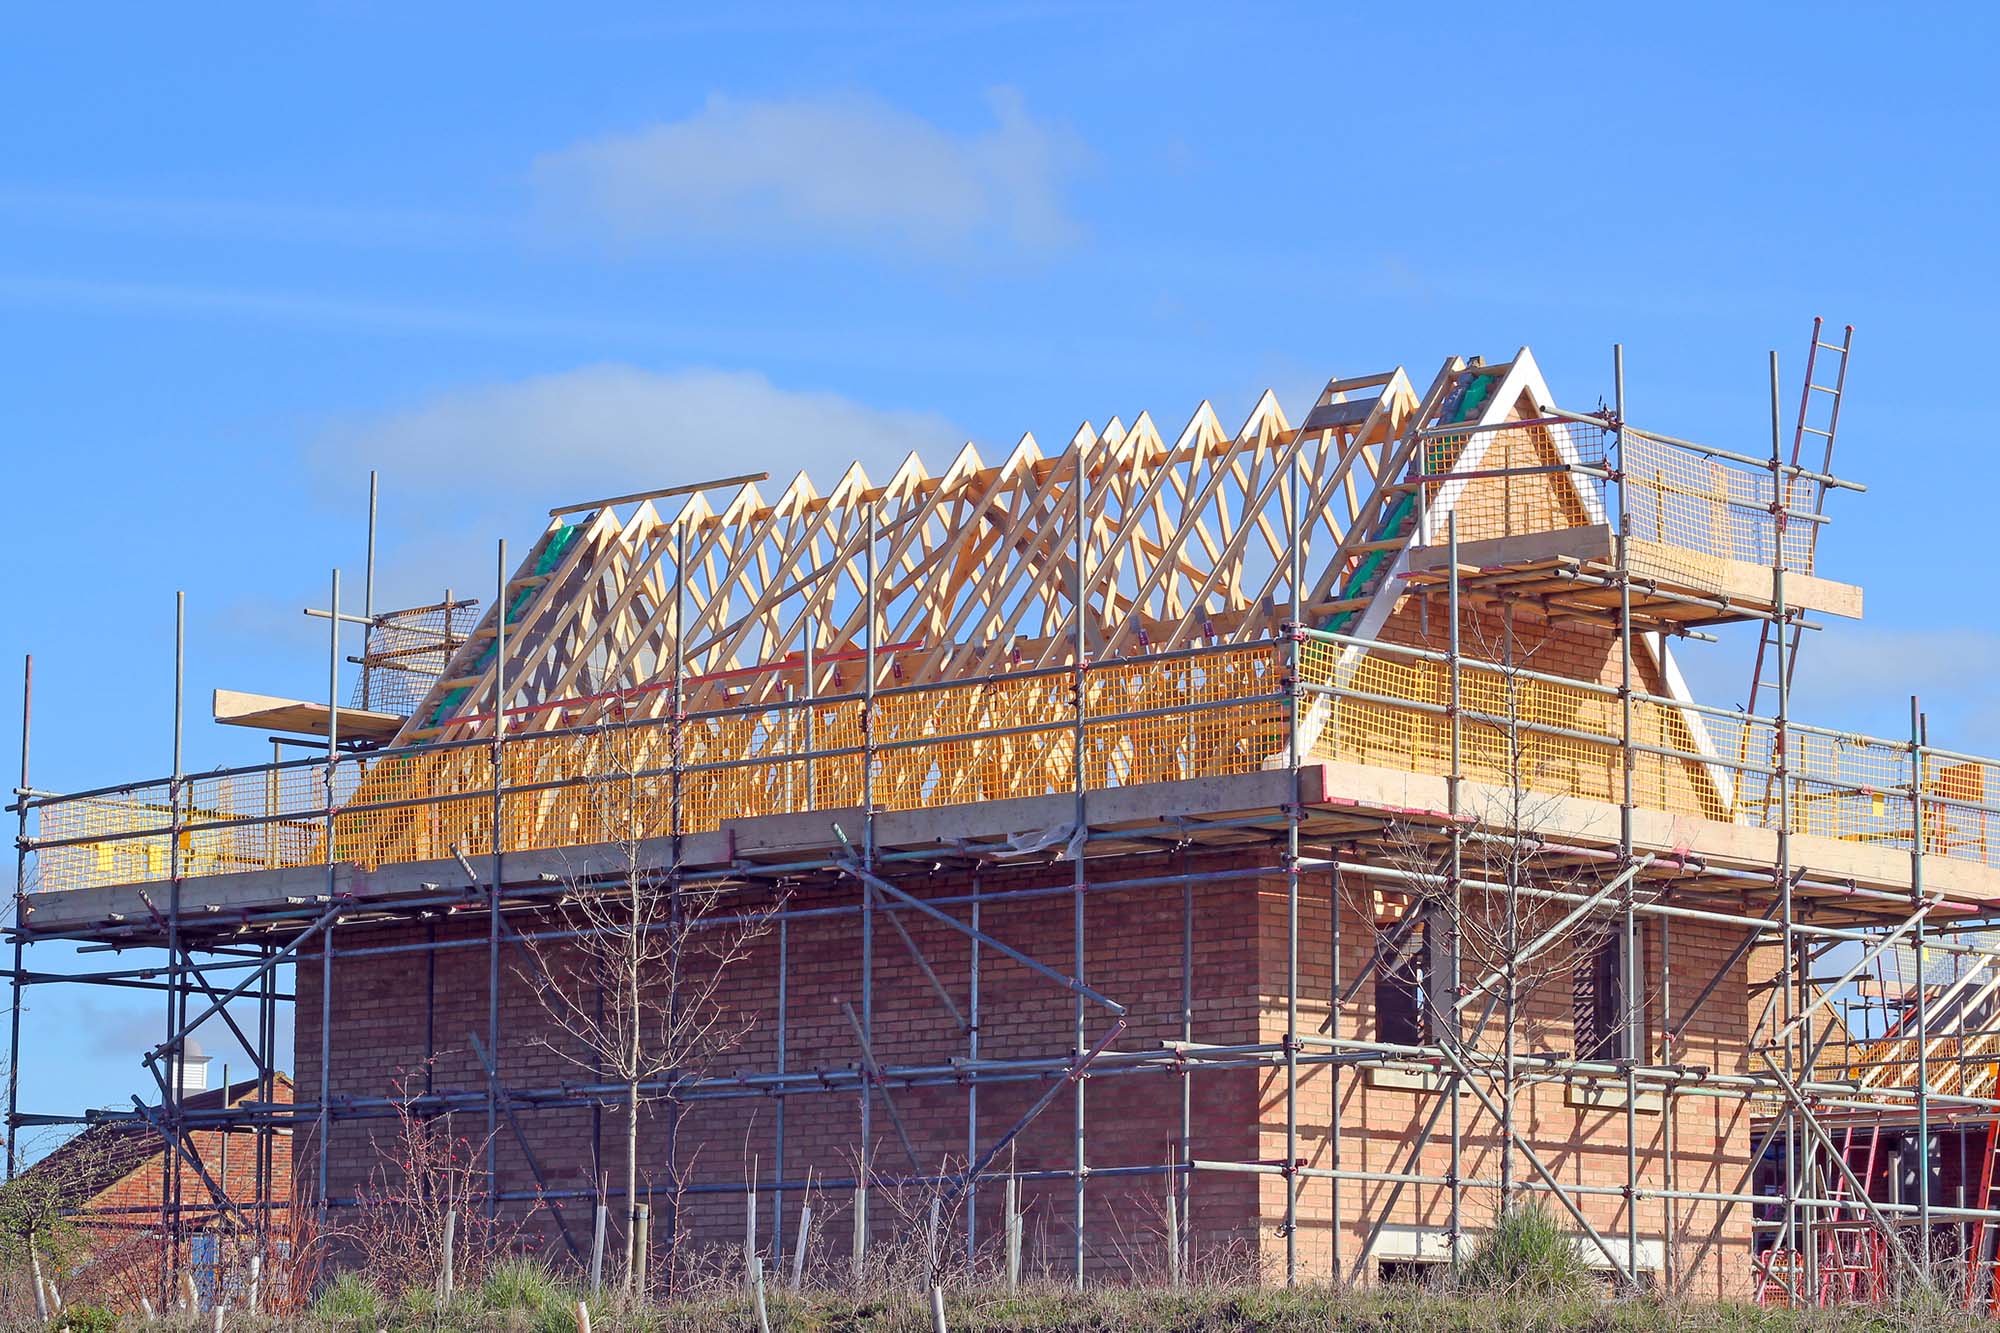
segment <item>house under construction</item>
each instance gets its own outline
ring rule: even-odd
[[[968,1260],[1080,1279],[1181,1276],[1240,1261],[1277,1280],[1381,1281],[1467,1253],[1507,1199],[1541,1199],[1609,1276],[1691,1294],[1864,1300],[1927,1268],[1989,1300],[1996,1122],[1994,761],[1945,750],[1923,732],[1879,739],[1791,716],[1790,682],[1812,628],[1861,615],[1861,592],[1815,561],[1838,479],[1832,455],[1851,342],[1815,324],[1801,389],[1733,447],[1675,439],[1624,419],[1621,367],[1605,409],[1560,404],[1530,354],[1334,380],[1296,420],[1268,393],[1233,433],[1206,403],[1172,436],[1146,415],[1007,452],[768,488],[745,478],[562,509],[483,601],[341,618],[337,574],[324,701],[216,693],[217,720],[319,739],[304,758],[57,794],[20,784],[22,872],[12,985],[147,985],[166,1001],[157,1072],[198,1027],[268,1080],[279,1023],[295,1024],[296,1098],[187,1105],[162,1076],[158,1105],[85,1114],[8,1102],[11,1125],[138,1118],[177,1154],[154,1215],[170,1270],[194,1218],[266,1234],[289,1208],[336,1220],[367,1186],[382,1131],[405,1109],[463,1126],[491,1165],[488,1207],[526,1216],[553,1253],[585,1257],[600,1202],[617,1231],[642,1202],[655,1265],[748,1247],[773,1270],[844,1271],[916,1236],[935,1265]],[[644,881],[742,942],[708,998],[733,1038],[704,1061],[651,1074],[630,1199],[618,1118],[626,1085],[579,1051],[546,1002],[572,906]],[[225,1203],[195,1136],[222,1126],[290,1138],[301,1186]],[[1748,707],[1693,699],[1675,660],[1739,621],[1760,636]],[[366,621],[360,686],[346,695],[341,625]],[[41,971],[38,945],[77,941],[82,964]],[[141,967],[97,951],[167,950]]]

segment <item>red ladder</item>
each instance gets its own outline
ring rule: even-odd
[[[1973,1310],[1983,1307],[1990,1313],[2000,1312],[2000,1283],[1995,1282],[1995,1240],[2000,1237],[2000,1230],[1981,1217],[1973,1222],[1967,1253],[1966,1274],[1966,1309]],[[1986,1147],[1981,1166],[1981,1177],[1978,1206],[1985,1211],[1995,1208],[1996,1158],[2000,1158],[2000,1119],[1989,1123]]]
[[[1860,1162],[1856,1161],[1856,1126],[1850,1122],[1843,1135],[1839,1156],[1862,1184],[1864,1195],[1856,1197],[1842,1172],[1829,1190],[1829,1197],[1849,1206],[1835,1208],[1829,1221],[1821,1228],[1823,1239],[1819,1264],[1819,1304],[1826,1305],[1842,1301],[1871,1302],[1881,1299],[1887,1291],[1886,1242],[1866,1213],[1865,1192],[1872,1180],[1879,1149],[1881,1131],[1879,1122],[1869,1128]]]

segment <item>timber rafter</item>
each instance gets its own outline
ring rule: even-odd
[[[1170,442],[1148,414],[1079,429],[1063,450],[1049,455],[1027,434],[996,464],[969,444],[934,474],[913,454],[879,484],[855,463],[824,493],[803,473],[773,497],[751,482],[718,503],[695,493],[668,514],[643,500],[622,519],[612,505],[549,528],[457,658],[396,739],[398,744],[489,735],[494,721],[495,617],[506,613],[508,730],[535,730],[672,714],[677,660],[689,712],[857,688],[869,642],[866,599],[872,529],[879,683],[921,684],[1066,663],[1074,647],[1077,551],[1083,551],[1085,648],[1094,658],[1268,638],[1283,616],[1291,468],[1299,466],[1305,493],[1300,528],[1308,600],[1338,585],[1355,521],[1375,511],[1423,399],[1402,370],[1329,382],[1301,426],[1289,423],[1274,394],[1266,392],[1232,435],[1205,401]],[[804,679],[808,638],[815,661],[814,680]]]

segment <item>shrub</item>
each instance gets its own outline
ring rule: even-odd
[[[1576,1239],[1567,1233],[1537,1199],[1508,1208],[1479,1242],[1458,1273],[1459,1285],[1478,1290],[1537,1296],[1574,1295],[1583,1289],[1590,1278]]]
[[[53,1328],[62,1333],[115,1333],[120,1321],[117,1315],[104,1307],[86,1304],[68,1307],[51,1322]]]
[[[322,1320],[354,1323],[375,1326],[381,1323],[387,1304],[383,1294],[358,1273],[348,1270],[340,1273],[323,1288],[312,1307],[313,1314]]]

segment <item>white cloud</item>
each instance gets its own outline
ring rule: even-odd
[[[937,466],[964,436],[936,414],[873,408],[832,393],[783,389],[757,373],[703,369],[663,372],[611,364],[447,392],[408,409],[336,424],[323,433],[313,448],[316,464],[345,478],[382,468],[386,488],[448,497],[454,510],[482,498],[551,505],[747,472],[770,471],[772,494],[803,469],[826,487],[855,459],[882,470],[917,449]]]
[[[991,129],[962,135],[872,98],[850,96],[745,102],[716,95],[688,118],[577,144],[537,159],[532,175],[543,203],[554,216],[600,228],[625,241],[680,237],[819,245],[828,242],[944,253],[996,241],[1034,250],[1072,241],[1078,230],[1063,206],[1063,181],[1079,167],[1083,153],[1073,135],[1031,117],[1017,92],[999,88],[988,96],[995,123]]]
[[[950,461],[967,436],[938,414],[871,407],[835,393],[786,389],[753,372],[701,369],[658,371],[608,363],[524,379],[456,388],[403,408],[331,422],[307,443],[305,455],[318,484],[356,514],[370,468],[382,471],[382,529],[376,590],[378,607],[427,605],[448,589],[485,600],[492,590],[494,538],[506,536],[514,559],[538,536],[553,506],[758,471],[772,474],[759,488],[773,498],[803,470],[825,491],[858,459],[880,480],[914,450],[933,468]],[[289,599],[281,605],[237,607],[219,633],[254,634],[261,613],[273,622],[272,634],[296,634],[295,620],[322,637]],[[350,565],[344,600],[355,606],[361,582]],[[291,689],[324,692],[323,673],[316,684],[303,674]],[[324,583],[316,580],[305,597],[324,603]],[[324,637],[313,639],[322,667]]]
[[[618,320],[566,316],[545,311],[457,308],[298,291],[57,276],[0,273],[0,303],[70,308],[156,312],[175,317],[218,316],[311,327],[354,327],[400,333],[443,334],[506,338],[572,337],[671,340],[688,345],[703,341],[704,331],[671,328],[656,320]]]

